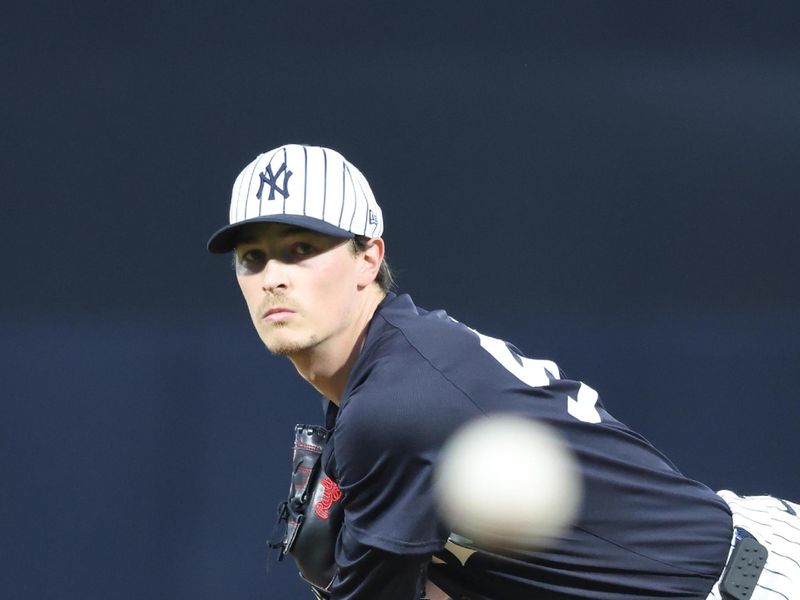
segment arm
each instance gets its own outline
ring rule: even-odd
[[[370,372],[368,383],[362,383],[342,404],[333,436],[337,479],[343,495],[344,523],[338,539],[335,561],[340,572],[332,588],[334,600],[360,600],[364,599],[415,600],[423,597],[428,567],[433,553],[442,549],[450,532],[439,517],[432,486],[433,466],[440,447],[454,426],[474,413],[474,405],[463,403],[460,391],[455,388],[426,362],[416,359],[412,362],[399,360],[387,362]]]
[[[331,600],[373,600],[377,598],[384,600],[417,600],[424,597],[427,567],[430,560],[430,555],[399,555],[361,544],[343,529],[337,549],[337,562],[339,569],[331,591]]]

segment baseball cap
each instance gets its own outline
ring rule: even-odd
[[[272,222],[294,225],[342,238],[351,238],[357,235],[380,237],[383,231],[382,212],[375,199],[367,180],[356,167],[335,150],[316,146],[288,144],[259,155],[240,172],[233,185],[228,224],[214,233],[206,244],[211,253],[225,253],[234,249],[240,228],[251,223]]]

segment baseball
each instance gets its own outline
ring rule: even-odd
[[[443,447],[435,470],[434,487],[442,517],[454,532],[484,547],[541,548],[571,525],[578,512],[582,497],[582,482],[577,464],[569,449],[551,427],[527,418],[509,415],[480,417],[457,431]]]

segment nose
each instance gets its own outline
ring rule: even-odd
[[[287,265],[279,260],[273,259],[269,259],[266,264],[262,272],[262,289],[266,292],[272,293],[278,290],[285,290],[288,286],[288,280]]]

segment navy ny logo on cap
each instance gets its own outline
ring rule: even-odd
[[[270,190],[268,200],[274,200],[276,191],[282,195],[285,199],[289,197],[288,186],[288,182],[293,172],[288,170],[285,161],[281,166],[276,174],[273,174],[271,165],[267,165],[265,171],[259,174],[260,183],[256,197],[260,200],[262,197],[264,183],[270,185]],[[277,180],[283,174],[283,187],[278,185]]]

